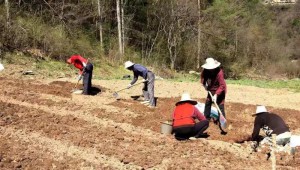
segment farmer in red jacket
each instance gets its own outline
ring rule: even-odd
[[[172,122],[173,129],[173,133],[175,133],[175,138],[178,140],[183,140],[188,139],[191,137],[199,138],[202,137],[208,137],[208,136],[204,131],[209,127],[209,123],[203,115],[195,106],[198,102],[191,99],[189,94],[187,93],[183,93],[180,101],[176,103],[176,107],[173,113],[173,124]],[[196,120],[197,118],[198,122],[196,123],[195,119]]]
[[[201,66],[203,70],[201,74],[201,84],[204,86],[205,90],[209,91],[212,93],[213,97],[212,97],[208,94],[206,100],[204,114],[207,119],[210,120],[211,106],[213,101],[217,101],[216,102],[224,116],[225,118],[225,110],[224,105],[225,101],[226,89],[226,83],[224,77],[224,73],[222,68],[220,68],[221,63],[216,60],[212,58],[207,58],[205,64]]]
[[[86,59],[79,55],[72,55],[67,61],[67,63],[72,64],[77,68],[79,69],[78,81],[80,81],[82,78],[83,76],[83,83],[84,89],[83,87],[83,92],[82,94],[86,95],[90,95],[91,94],[92,82],[91,82],[93,70],[93,65]]]

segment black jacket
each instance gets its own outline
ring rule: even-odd
[[[257,114],[255,119],[253,132],[252,135],[252,140],[255,141],[259,142],[259,133],[261,128],[264,130],[267,136],[272,136],[270,135],[274,134],[278,135],[285,132],[288,132],[289,130],[288,126],[285,123],[283,119],[279,116],[273,113],[264,112],[262,113]]]

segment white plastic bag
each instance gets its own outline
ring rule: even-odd
[[[4,66],[0,63],[0,71],[4,70]]]
[[[216,119],[218,119],[219,115],[218,117],[218,112],[217,107],[216,109],[213,105],[211,108],[211,112],[210,117],[212,117]],[[203,114],[204,114],[205,106],[205,104],[200,102],[196,102],[198,103],[194,106]]]
[[[290,139],[290,145],[291,147],[295,147],[300,146],[300,136],[292,135]]]

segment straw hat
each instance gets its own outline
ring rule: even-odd
[[[134,65],[134,63],[130,61],[126,61],[125,63],[125,67],[126,69]]]
[[[214,69],[220,66],[221,63],[216,60],[212,58],[207,58],[206,61],[206,63],[201,66],[202,68],[207,69]]]
[[[256,112],[251,115],[254,116],[260,113],[267,112],[267,110],[265,106],[261,105],[259,105],[258,107],[257,105]]]
[[[4,66],[0,63],[0,71],[4,70]]]
[[[181,103],[188,102],[194,105],[198,104],[197,103],[197,101],[191,99],[190,94],[188,93],[183,93],[181,97],[181,100],[175,104],[176,106]]]

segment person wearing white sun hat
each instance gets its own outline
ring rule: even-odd
[[[205,89],[206,91],[210,91],[212,93],[213,97],[210,96],[208,92],[205,105],[204,116],[209,120],[211,119],[210,115],[211,111],[211,106],[213,101],[217,101],[216,102],[222,112],[224,117],[225,117],[225,108],[224,106],[225,102],[225,98],[227,89],[226,84],[224,77],[224,73],[222,68],[220,68],[221,63],[216,60],[212,58],[207,58],[205,63],[201,66],[203,69],[201,73],[201,83]]]
[[[209,127],[209,123],[206,119],[205,117],[195,106],[198,102],[192,99],[191,100],[190,94],[185,92],[186,93],[183,93],[180,101],[176,103],[176,107],[172,115],[173,119],[172,128],[173,126],[173,133],[175,133],[175,138],[178,140],[185,140],[190,138],[191,137],[199,138],[202,137],[208,137],[208,136],[204,131]],[[194,121],[198,119],[198,122]]]
[[[291,133],[289,130],[289,128],[281,117],[276,114],[268,112],[265,106],[261,105],[260,105],[256,107],[256,112],[251,115],[255,117],[254,126],[252,135],[251,139],[256,142],[257,147],[259,143],[263,144],[267,143],[268,144],[272,144],[272,134],[276,134],[277,135],[276,140],[277,145],[283,145],[283,146],[289,143],[291,137]],[[260,129],[261,129],[265,132],[266,136],[262,141],[259,135]]]
[[[133,83],[134,85],[138,79],[138,76],[141,76],[144,80],[144,86],[142,90],[143,92],[144,97],[144,101],[140,103],[147,105],[149,105],[150,108],[154,108],[156,105],[154,94],[154,86],[155,76],[153,72],[149,70],[145,67],[139,64],[136,64],[130,61],[126,61],[124,64],[126,69],[133,71],[134,77],[130,84],[127,87],[128,89],[132,87]]]

